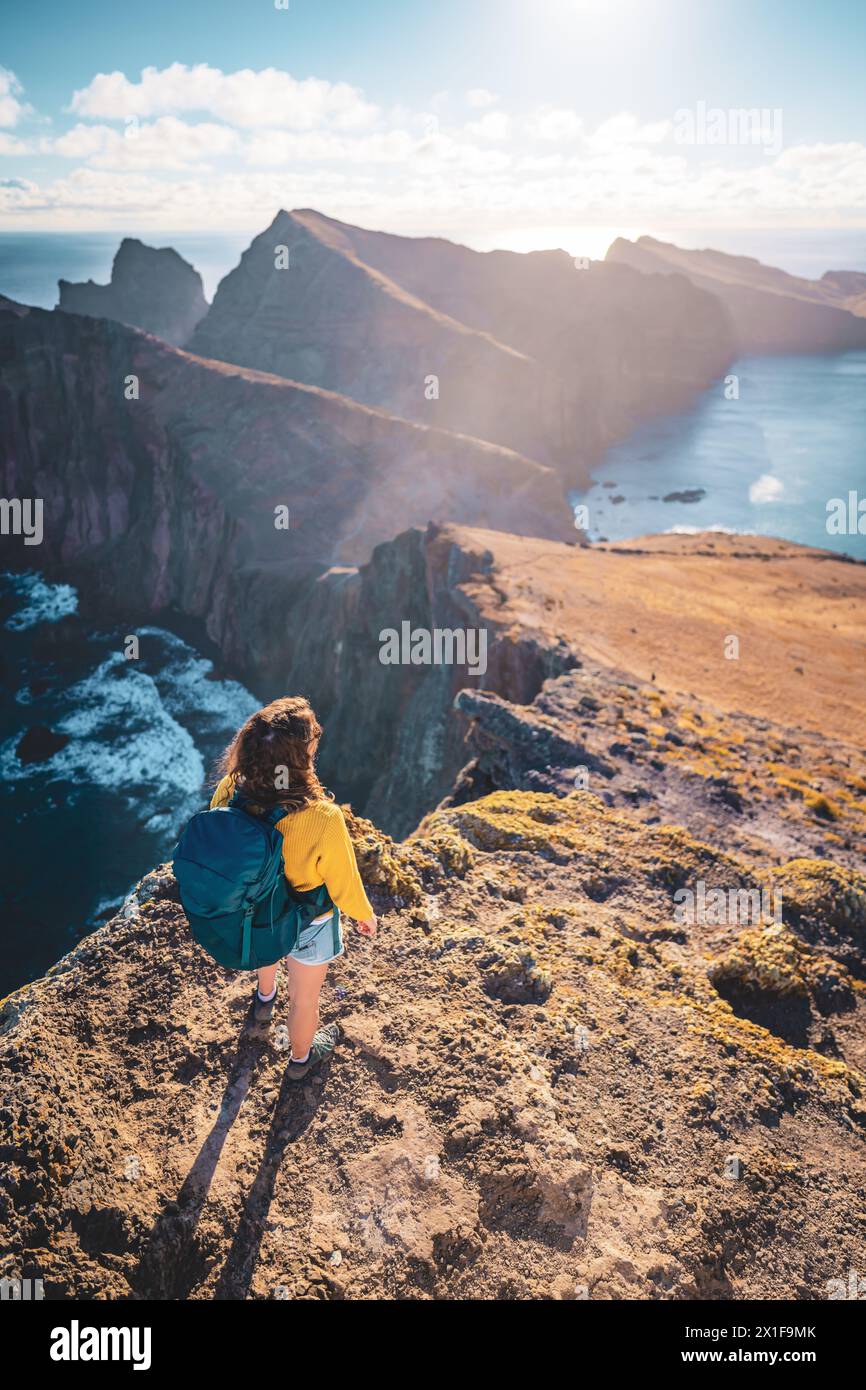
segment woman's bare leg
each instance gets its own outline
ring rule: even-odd
[[[321,987],[327,973],[328,964],[317,965],[305,964],[288,957],[285,962],[289,975],[290,1004],[289,1029],[292,1058],[303,1059],[309,1051],[319,1023],[319,998]]]
[[[268,996],[272,993],[275,986],[277,973],[279,966],[279,962],[272,965],[258,969],[257,974],[259,993],[263,996]]]

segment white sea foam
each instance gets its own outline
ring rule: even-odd
[[[663,534],[671,534],[694,535],[706,531],[724,534],[750,536],[757,535],[754,531],[727,526],[717,523],[701,525],[679,524],[666,528]]]
[[[118,914],[126,901],[128,894],[121,894],[108,898],[101,898],[93,909],[90,915],[91,921],[106,920]]]
[[[777,501],[784,495],[785,485],[782,479],[768,473],[763,473],[749,486],[749,501],[756,505],[760,505]]]
[[[230,728],[233,732],[260,704],[241,683],[228,679],[214,680],[210,678],[213,668],[212,662],[196,653],[186,642],[169,632],[158,628],[143,628],[138,630],[139,638],[158,637],[168,657],[155,677],[164,706],[174,717],[181,718],[192,717],[202,725],[202,732]]]
[[[213,665],[173,634],[158,628],[138,629],[140,639],[158,642],[159,667],[153,676],[114,650],[91,672],[62,693],[63,713],[51,726],[69,737],[70,742],[46,761],[22,766],[15,755],[17,736],[0,746],[0,776],[12,782],[48,777],[50,781],[71,782],[122,794],[132,815],[145,830],[160,835],[171,833],[199,805],[206,771],[196,740],[230,735],[257,706],[255,698],[238,682],[207,679]]]
[[[14,592],[24,600],[24,604],[6,620],[5,627],[10,630],[22,631],[44,622],[55,622],[76,612],[78,605],[77,591],[69,584],[49,584],[40,574],[33,572],[19,573],[3,573],[2,578],[7,581]]]

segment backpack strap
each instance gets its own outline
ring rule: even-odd
[[[285,807],[279,805],[257,814],[253,818],[261,820],[273,827],[287,814]],[[245,811],[248,815],[254,815],[249,809],[247,799],[239,791],[235,791],[228,803],[228,806]]]
[[[242,928],[241,963],[240,970],[249,970],[251,966],[251,940],[252,924],[255,907],[255,903],[245,905]]]

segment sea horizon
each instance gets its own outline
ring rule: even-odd
[[[241,254],[268,224],[249,230],[184,229],[128,228],[93,230],[34,230],[0,229],[0,294],[33,307],[52,309],[58,305],[58,280],[109,282],[115,253],[124,237],[136,238],[153,247],[172,247],[202,275],[205,296],[210,302],[221,279],[238,264]],[[606,227],[600,240],[598,227],[562,228],[562,237],[550,236],[550,229],[540,229],[536,245],[531,233],[481,233],[465,240],[456,234],[442,238],[480,251],[509,250],[524,254],[534,250],[558,249],[600,260],[617,236],[634,239],[645,234],[690,249],[711,249],[752,258],[804,278],[817,279],[830,270],[866,271],[866,227],[769,229],[765,228],[660,227],[649,223],[644,227]],[[399,235],[422,236],[421,231]]]

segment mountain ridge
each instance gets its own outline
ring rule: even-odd
[[[479,253],[445,241],[397,237],[348,226],[309,210],[291,213],[282,210],[219,285],[213,304],[187,345],[195,352],[330,386],[355,399],[384,405],[406,418],[437,421],[453,430],[489,439],[556,466],[568,485],[584,481],[589,462],[642,418],[689,403],[731,361],[725,317],[713,298],[683,285],[665,286],[600,263],[581,270],[563,253],[537,260],[510,253]],[[273,257],[280,244],[288,248],[289,268],[276,269]]]
[[[796,276],[751,258],[708,249],[688,250],[644,235],[633,242],[619,237],[611,245],[605,258],[614,264],[627,264],[646,274],[684,274],[692,284],[714,293],[729,314],[738,350],[743,353],[830,352],[866,347],[866,324],[860,320],[863,312],[858,293],[844,294],[831,273],[816,281]]]

